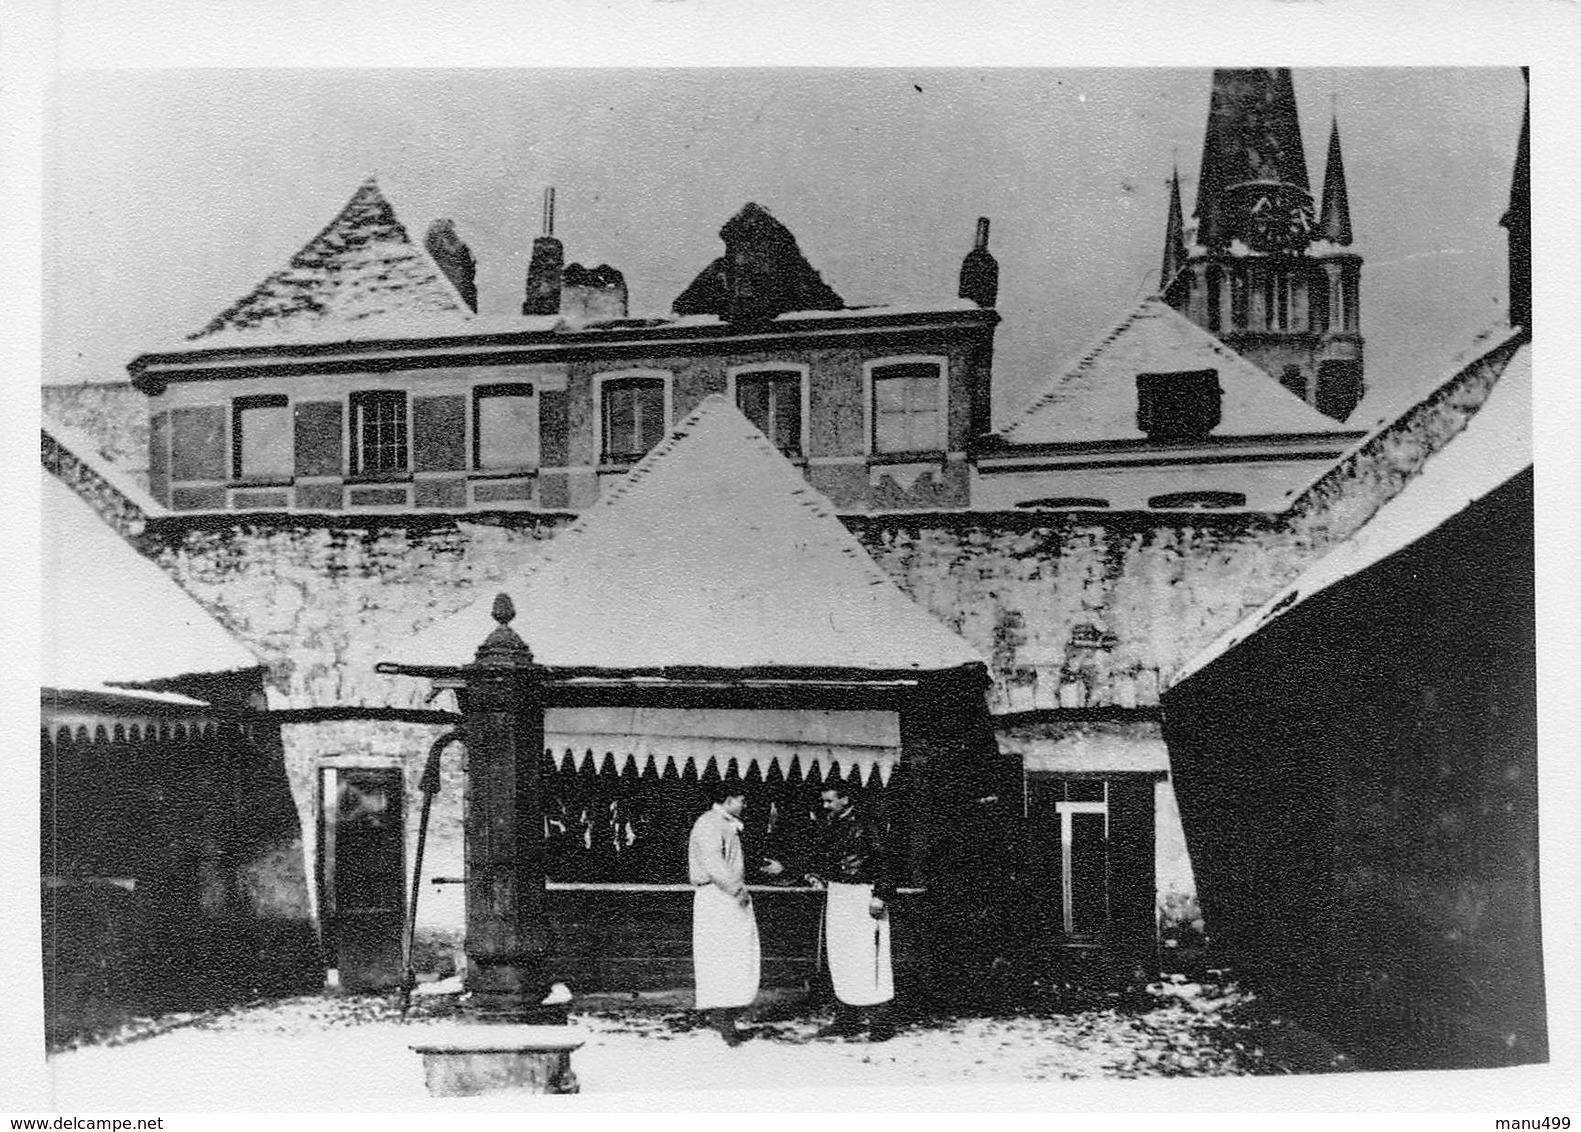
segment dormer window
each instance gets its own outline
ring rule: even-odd
[[[1157,442],[1186,442],[1204,440],[1222,419],[1222,391],[1219,385],[1217,369],[1137,374],[1138,407],[1137,427],[1149,440]]]

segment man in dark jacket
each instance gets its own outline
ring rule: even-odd
[[[894,995],[890,942],[890,905],[895,891],[886,850],[884,830],[874,817],[860,810],[850,788],[834,780],[820,794],[825,818],[812,872],[806,874],[809,883],[826,888],[825,949],[837,1002],[836,1022],[825,1033],[850,1037],[860,1031],[862,1013],[866,1011],[871,1041],[885,1041],[894,1034],[889,1005]]]

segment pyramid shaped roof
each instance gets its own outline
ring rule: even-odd
[[[1210,435],[1220,438],[1286,434],[1340,433],[1352,430],[1312,408],[1269,375],[1156,297],[1149,297],[1064,366],[1052,383],[1000,436],[1009,444],[1035,444],[1148,439],[1137,425],[1137,374],[1216,369],[1223,394],[1221,420]]]
[[[404,665],[456,666],[468,663],[495,625],[489,613],[496,591],[508,593],[519,612],[513,625],[543,666],[624,671],[659,668],[916,670],[941,671],[983,661],[972,647],[912,601],[877,565],[837,517],[833,508],[735,407],[717,395],[708,398],[576,524],[554,537],[531,568],[488,589],[477,601],[388,651],[389,659]]]
[[[413,242],[374,177],[368,177],[329,224],[292,257],[291,261],[188,338],[193,341],[231,332],[289,332],[326,323],[350,323],[372,318],[448,315],[465,320],[472,311],[423,246]]]
[[[109,527],[88,504],[54,476],[42,471],[42,606],[41,687],[77,691],[103,691],[113,684],[163,681],[189,675],[222,673],[257,668],[263,663],[154,562],[142,556]]]

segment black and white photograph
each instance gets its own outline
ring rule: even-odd
[[[1533,251],[1534,179],[1541,234],[1575,220],[1544,149],[1571,145],[1543,106],[1566,82],[1551,41],[1507,35],[1484,57],[1372,42],[1364,65],[1239,31],[1154,61],[1106,52],[852,55],[635,52],[503,50],[472,66],[440,39],[375,66],[356,37],[399,32],[361,2],[301,24],[330,47],[244,65],[179,55],[105,63],[105,37],[66,19],[55,34],[99,48],[45,70],[40,97],[37,350],[11,380],[40,390],[37,504],[39,765],[5,844],[17,895],[5,948],[40,1094],[16,1113],[440,1113],[665,1101],[681,1109],[829,1108],[1128,1108],[1130,1096],[1212,1097],[1196,1107],[1387,1111],[1395,1098],[1541,1120],[1574,1077],[1575,771],[1540,707],[1571,651],[1543,564],[1574,450],[1537,476],[1533,451],[1572,407],[1549,401],[1573,342],[1535,356],[1532,323],[1554,262]],[[707,23],[710,9],[689,1],[635,6],[644,25]],[[1056,16],[1018,8],[1036,44]],[[1309,23],[1326,4],[1272,4]]]

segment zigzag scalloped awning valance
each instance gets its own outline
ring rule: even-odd
[[[795,768],[805,775],[816,765],[823,777],[847,777],[854,768],[865,785],[876,772],[885,785],[901,755],[898,713],[884,711],[617,708],[548,708],[545,721],[545,743],[547,752],[561,769],[601,766],[609,754],[622,769],[632,757],[640,771],[662,773],[673,764],[682,774],[690,767],[702,775],[712,760],[718,772],[745,774],[755,765],[763,776],[773,767],[789,778]]]

